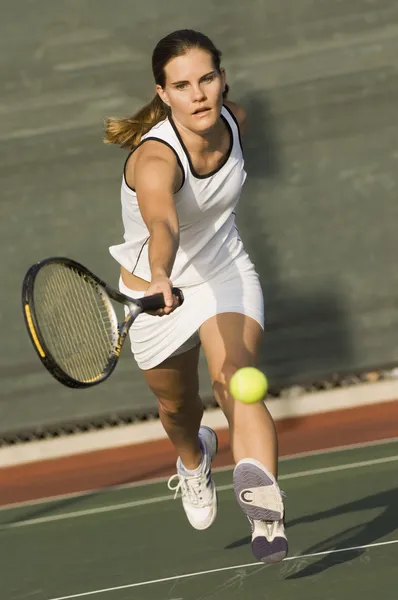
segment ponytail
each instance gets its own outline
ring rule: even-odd
[[[130,117],[122,118],[107,118],[105,124],[105,132],[104,143],[109,144],[115,144],[131,150],[139,143],[143,135],[149,131],[155,125],[168,117],[169,111],[167,105],[163,103],[158,94],[156,94],[150,103],[141,108],[137,113]]]

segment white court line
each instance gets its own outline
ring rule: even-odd
[[[31,500],[23,501],[0,506],[0,513],[3,512],[23,507],[28,507],[48,503],[54,503],[59,501],[88,496],[95,494],[106,494],[121,490],[132,489],[139,487],[145,487],[166,482],[168,478],[163,476],[155,478],[116,485],[110,485],[109,487],[95,488],[90,489],[79,492],[74,492],[66,494],[62,494]],[[281,456],[279,462],[295,461],[309,457],[341,453],[347,451],[393,444],[398,442],[398,437],[392,437],[379,440],[349,444],[330,448],[301,452],[289,455]],[[232,471],[235,465],[226,465],[228,466],[218,467],[212,469],[213,474],[223,472]]]
[[[52,598],[49,600],[68,600],[109,592],[128,589],[136,587],[141,587],[153,584],[168,582],[175,580],[185,579],[198,576],[222,572],[225,571],[252,567],[261,565],[266,566],[261,562],[250,563],[203,571],[190,573],[152,580],[118,586],[110,588],[106,588],[67,596]],[[297,560],[308,558],[315,558],[320,556],[366,549],[384,546],[398,543],[398,540],[391,540],[382,542],[345,548],[329,550],[315,553],[299,555],[285,558],[282,562]]]
[[[173,495],[168,495],[134,501],[118,504],[71,512],[62,513],[54,515],[7,524],[0,526],[0,531],[5,530],[59,521],[69,519],[74,519],[80,517],[93,515],[154,504],[163,502],[173,500]],[[329,467],[303,471],[282,475],[278,478],[281,481],[319,475],[352,469],[389,463],[398,461],[398,455],[365,461],[362,461]],[[233,488],[233,484],[222,485],[217,487],[218,492],[229,490]]]

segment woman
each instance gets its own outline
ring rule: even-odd
[[[233,478],[236,498],[252,526],[252,550],[257,559],[266,563],[281,561],[287,554],[283,499],[277,483],[277,443],[274,423],[264,403],[246,405],[235,401],[229,391],[229,381],[236,370],[256,363],[264,326],[263,299],[258,276],[244,248],[235,225],[235,211],[246,176],[240,138],[246,119],[243,109],[227,99],[226,75],[220,64],[221,53],[205,35],[191,30],[172,32],[157,44],[151,59],[157,92],[152,102],[129,119],[108,119],[105,140],[131,150],[125,165],[121,194],[125,243],[110,248],[111,253],[121,266],[120,290],[133,297],[163,292],[166,306],[155,315],[141,315],[133,325],[130,334],[134,356],[158,402],[160,420],[178,455],[177,472],[169,481],[169,488],[181,491],[183,506],[192,527],[204,530],[214,522],[217,510],[216,490],[211,474],[211,462],[217,450],[216,432],[201,425],[203,409],[198,387],[198,362],[200,345],[204,351],[215,396],[228,421],[231,447],[236,465]],[[185,301],[180,308],[171,291],[173,285],[183,289]]]

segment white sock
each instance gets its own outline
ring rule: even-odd
[[[200,463],[198,467],[193,470],[187,469],[184,465],[181,460],[181,458],[178,458],[178,463],[177,470],[182,474],[193,476],[199,475],[202,470],[204,465],[205,459],[204,449],[201,441],[200,440],[200,444],[202,452],[202,458]]]

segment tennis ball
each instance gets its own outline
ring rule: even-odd
[[[230,381],[230,391],[236,400],[249,404],[261,401],[264,397],[268,389],[268,382],[266,376],[259,370],[253,367],[244,367],[235,372]]]

